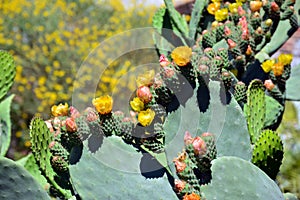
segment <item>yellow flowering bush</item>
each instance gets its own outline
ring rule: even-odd
[[[140,111],[138,114],[138,122],[143,126],[149,126],[153,120],[155,116],[155,112],[152,109],[148,108],[148,109],[144,111]]]
[[[181,46],[176,48],[172,51],[171,56],[174,62],[179,66],[184,66],[188,64],[190,62],[192,54],[192,49],[186,46]]]
[[[113,100],[111,96],[107,95],[103,96],[93,99],[92,102],[93,105],[99,114],[100,113],[101,115],[105,115],[111,113],[113,105]]]

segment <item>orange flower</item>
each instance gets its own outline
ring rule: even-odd
[[[174,62],[179,66],[183,66],[187,65],[190,61],[192,54],[192,49],[186,46],[182,46],[175,48],[171,54],[171,56]]]
[[[282,75],[284,70],[284,66],[283,63],[279,62],[277,63],[275,63],[272,68],[273,72],[275,76],[281,76]]]
[[[264,4],[260,1],[250,1],[250,10],[253,12],[259,11],[260,9],[263,5]]]
[[[92,103],[98,112],[102,115],[109,114],[112,110],[113,104],[113,100],[111,96],[107,95],[103,96],[93,99]]]
[[[184,195],[183,200],[200,200],[200,196],[194,193],[190,193],[192,194],[185,194],[185,197]]]

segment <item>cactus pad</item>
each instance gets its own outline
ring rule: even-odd
[[[256,165],[261,169],[273,179],[275,179],[281,165],[283,157],[283,144],[279,136],[276,132],[269,130],[264,130],[261,134],[260,136],[255,143],[255,146],[253,152],[252,162]]]
[[[0,75],[1,73],[0,80],[0,100],[4,97],[11,87],[13,83],[14,78],[16,74],[16,69],[15,64],[13,58],[8,52],[0,50]]]

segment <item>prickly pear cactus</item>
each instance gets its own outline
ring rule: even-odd
[[[0,75],[1,73],[0,82],[0,100],[5,96],[13,84],[14,79],[16,74],[16,69],[13,57],[7,52],[2,50],[0,50]]]
[[[33,198],[40,199],[50,199],[50,198],[44,188],[35,180],[33,176],[32,177],[25,168],[6,158],[0,157],[0,198],[3,199],[21,199],[28,200]]]
[[[281,139],[277,133],[273,131],[269,130],[264,130],[260,135],[258,139],[256,140],[253,152],[252,162],[261,169],[267,174],[268,174],[270,178],[275,180],[282,162],[283,156],[283,144]]]
[[[284,197],[276,183],[271,179],[261,170],[257,167],[249,162],[239,158],[235,157],[225,157],[227,156],[218,158],[212,162],[212,178],[211,183],[201,186],[201,190],[203,195],[206,199],[222,199],[226,200],[237,199],[243,199],[248,200],[255,199],[269,199],[284,200]]]

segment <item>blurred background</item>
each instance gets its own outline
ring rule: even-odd
[[[103,65],[103,61],[107,60],[107,56],[112,54],[114,49],[136,42],[136,36],[130,37],[130,33],[124,38],[131,38],[125,41],[115,40],[108,40],[114,36],[135,28],[151,27],[151,19],[157,8],[163,4],[162,0],[73,0],[55,0],[51,1],[43,0],[36,1],[32,0],[0,0],[0,48],[8,51],[14,56],[17,68],[15,83],[11,91],[15,96],[12,111],[13,135],[11,147],[7,156],[16,159],[26,155],[30,150],[28,126],[35,113],[40,113],[46,120],[50,115],[50,109],[52,105],[62,102],[72,103],[72,95],[75,88],[88,88],[91,83],[97,81],[96,94],[78,95],[76,98],[83,102],[91,102],[92,95],[113,94],[111,93],[125,94],[117,98],[125,98],[136,88],[135,77],[139,70],[138,66],[148,64],[147,68],[154,68],[149,63],[158,63],[158,57],[153,49],[145,49],[127,53]],[[278,181],[282,190],[300,194],[300,104],[293,102],[287,102],[282,123],[278,130],[283,138],[286,152],[280,174],[278,176]],[[300,33],[298,30],[291,39],[279,51],[295,55],[292,65],[300,64]],[[94,80],[92,68],[85,67],[78,79],[77,75],[82,64],[102,67],[104,65],[105,69],[100,77]],[[175,4],[180,12],[189,15],[192,0],[176,0]],[[93,49],[97,49],[94,53],[98,57],[86,60]],[[150,38],[144,38],[147,42]],[[97,46],[102,42],[103,46]]]

